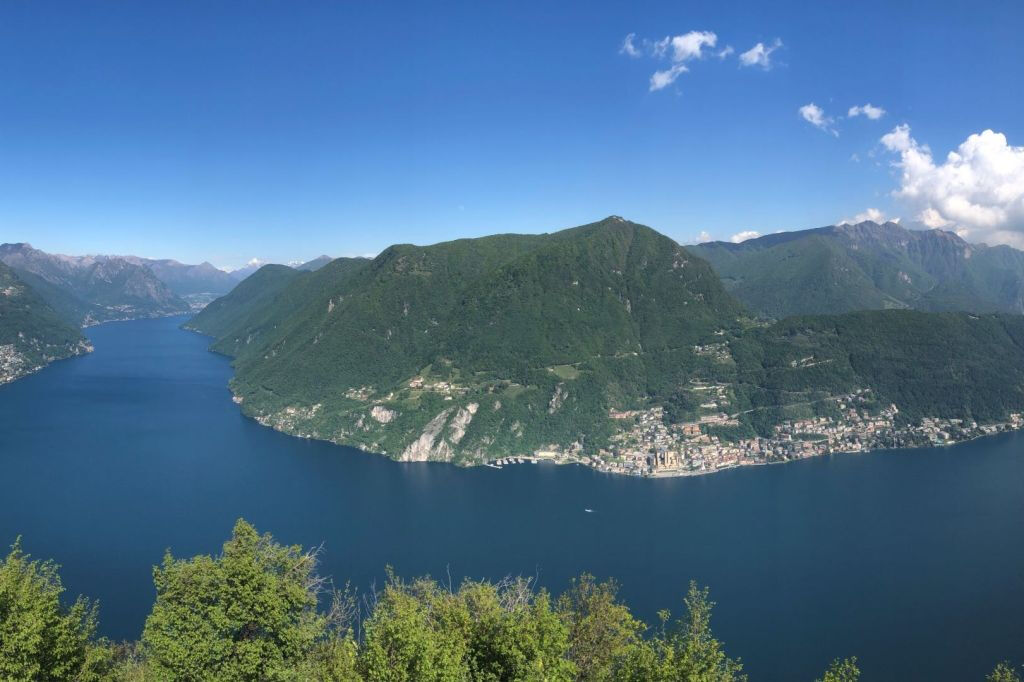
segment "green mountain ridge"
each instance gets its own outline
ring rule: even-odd
[[[13,269],[0,262],[0,384],[7,383],[39,369],[50,362],[88,352],[90,347],[77,328],[68,323],[25,283],[17,275]]]
[[[930,311],[1003,312],[1024,313],[1024,252],[1005,246],[970,244],[949,231],[908,229],[896,223],[879,224],[868,221],[854,225],[848,224],[770,235],[738,243],[710,242],[687,247],[694,253],[710,262],[728,290],[752,310],[770,317],[781,318],[790,315],[840,313],[866,309],[904,308]]]
[[[187,327],[215,337],[211,349],[233,357],[236,374],[230,385],[246,414],[288,433],[352,445],[408,461],[432,459],[472,464],[510,456],[552,451],[575,457],[616,457],[616,439],[635,424],[614,414],[659,414],[668,426],[727,409],[730,434],[769,437],[784,420],[834,417],[846,395],[870,395],[871,410],[896,403],[903,421],[933,416],[995,422],[1024,407],[1024,318],[1009,315],[935,314],[896,310],[795,318],[768,326],[752,320],[705,261],[654,230],[613,216],[597,223],[544,235],[498,235],[425,246],[393,245],[374,259],[339,259],[312,273],[265,268],[194,318]],[[826,241],[821,252],[836,254]],[[708,403],[709,388],[720,397]]]

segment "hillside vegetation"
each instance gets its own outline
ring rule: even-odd
[[[896,404],[902,423],[928,416],[996,422],[1024,408],[1024,318],[1010,315],[931,314],[905,310],[864,311],[835,316],[806,316],[769,324],[750,319],[706,262],[652,229],[616,217],[548,235],[499,235],[426,246],[396,245],[372,259],[339,259],[312,273],[265,268],[189,322],[190,328],[215,336],[212,349],[233,356],[236,372],[231,386],[246,413],[285,432],[347,444],[409,461],[430,459],[472,464],[507,456],[540,453],[605,457],[610,440],[626,426],[613,412],[662,409],[666,423],[695,420],[712,411],[726,410],[729,425],[714,432],[727,439],[770,434],[780,421],[838,414],[838,396],[854,394],[870,410]],[[707,404],[707,388],[718,390],[718,399]]]
[[[237,373],[233,385],[247,412],[288,430],[359,445],[409,459],[447,459],[477,461],[500,452],[522,452],[549,445],[597,442],[610,431],[607,416],[609,405],[636,405],[661,378],[664,368],[686,360],[692,345],[740,327],[743,308],[725,292],[709,266],[663,235],[618,217],[550,235],[503,235],[423,246],[393,245],[372,261],[336,262],[291,282],[243,325],[225,332],[225,321],[246,303],[231,296],[194,319],[190,327],[219,337],[212,348],[234,356]]]
[[[907,308],[928,311],[1005,312],[1024,313],[1024,252],[1005,246],[990,247],[983,244],[969,244],[955,234],[940,230],[911,230],[894,223],[861,222],[771,235],[738,243],[712,242],[687,247],[709,261],[721,278],[726,288],[752,310],[773,318],[805,314],[838,313],[869,309]]]
[[[0,384],[6,383],[38,369],[52,361],[88,352],[89,347],[79,329],[65,321],[40,297],[22,281],[12,269],[0,262]]]

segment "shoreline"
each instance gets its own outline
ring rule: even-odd
[[[596,456],[581,458],[561,456],[547,450],[542,456],[536,452],[500,456],[488,461],[468,463],[433,459],[414,461],[396,459],[385,453],[368,450],[356,443],[350,443],[293,432],[247,413],[243,408],[244,401],[228,386],[231,399],[239,409],[240,414],[262,426],[291,437],[328,443],[341,447],[354,449],[369,455],[386,459],[399,464],[445,464],[462,468],[480,468],[485,467],[499,470],[516,464],[549,463],[556,465],[576,465],[590,468],[599,473],[633,479],[661,479],[699,477],[742,468],[787,464],[834,455],[847,455],[870,454],[886,451],[909,451],[927,448],[950,447],[994,436],[1016,433],[1024,429],[1024,422],[1019,422],[1014,427],[1012,422],[1001,422],[991,425],[995,430],[985,433],[972,433],[967,437],[939,442],[920,442],[894,446],[884,446],[845,450],[841,449],[815,453],[806,456],[772,460],[741,462],[711,469],[666,469],[640,473],[615,469],[606,462],[595,463]],[[799,443],[815,441],[791,441]],[[523,460],[518,462],[506,460]]]

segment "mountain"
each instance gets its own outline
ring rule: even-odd
[[[652,229],[614,217],[601,222],[548,235],[499,235],[427,246],[395,245],[373,259],[341,259],[294,279],[243,325],[225,332],[228,305],[208,308],[190,326],[218,337],[212,349],[234,356],[237,372],[233,386],[249,414],[273,421],[298,404],[315,411],[318,437],[359,444],[410,458],[479,458],[487,451],[590,439],[591,428],[605,432],[608,405],[634,404],[640,386],[661,381],[662,363],[737,323],[744,309],[725,293],[709,266]],[[429,431],[453,423],[453,440],[430,440]],[[465,431],[481,404],[489,408],[475,420],[480,429]]]
[[[229,274],[206,262],[196,265],[187,265],[171,259],[149,259],[133,257],[124,257],[130,262],[149,268],[157,278],[165,284],[176,294],[182,297],[199,294],[213,294],[222,295],[230,291],[238,281]]]
[[[0,384],[6,383],[38,369],[52,361],[84,353],[91,350],[78,328],[68,323],[26,284],[20,279],[12,268],[0,262]]]
[[[713,242],[687,247],[710,263],[731,293],[760,314],[778,318],[790,315],[849,312],[854,310],[900,308],[929,311],[1024,312],[1024,253],[1010,247],[970,244],[949,231],[907,229],[895,223],[860,222],[764,236],[739,243]]]
[[[330,256],[322,255],[316,258],[297,266],[296,269],[302,271],[314,271],[319,269],[333,260]]]
[[[238,283],[251,275],[262,267],[269,264],[265,262],[255,258],[248,262],[245,266],[228,272],[228,275]]]
[[[84,256],[78,257],[50,254],[33,248],[28,244],[0,244],[0,260],[7,265],[60,315],[78,325],[86,325],[111,320],[179,314],[190,311],[190,305],[171,291],[147,266],[136,263],[128,258],[112,256]]]
[[[188,327],[215,337],[210,349],[232,356],[236,374],[230,385],[244,412],[267,425],[292,434],[356,446],[406,461],[439,460],[472,465],[511,455],[546,453],[634,472],[669,451],[690,471],[783,459],[838,449],[859,449],[870,443],[922,443],[952,432],[977,436],[975,420],[1001,428],[1024,409],[1024,316],[884,310],[796,317],[772,324],[751,319],[704,260],[648,227],[612,216],[597,223],[543,235],[502,235],[423,246],[394,245],[373,259],[337,259],[315,272],[299,272],[280,266],[266,266],[193,319]],[[743,443],[741,452],[726,442]]]
[[[303,273],[288,266],[271,264],[263,266],[241,282],[228,294],[215,300],[209,304],[184,326],[188,328],[215,337],[221,337],[241,334],[249,337],[251,327],[249,319],[260,314],[274,304],[274,300],[293,280],[302,277]]]

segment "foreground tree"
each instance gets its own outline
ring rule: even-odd
[[[68,608],[62,606],[60,599],[64,591],[57,565],[50,561],[37,561],[24,554],[18,539],[5,559],[0,562],[0,679],[13,682],[43,682],[73,680],[85,682],[99,680],[109,662],[107,651],[102,644],[93,641],[96,625],[96,606],[80,597]]]
[[[1016,669],[1007,662],[1000,662],[995,668],[986,678],[986,682],[1021,682],[1021,678]]]
[[[534,592],[527,580],[509,579],[496,583],[467,581],[456,591],[444,588],[431,579],[419,579],[407,583],[391,575],[385,588],[372,606],[372,613],[364,625],[364,640],[360,655],[360,670],[366,680],[376,682],[397,682],[427,680],[533,681],[570,682],[576,667],[565,656],[568,645],[568,630],[551,606],[547,592]]]
[[[856,657],[852,657],[844,660],[836,659],[832,662],[822,678],[815,682],[857,682],[860,678],[860,671],[856,664]]]
[[[573,581],[569,589],[558,598],[557,611],[569,629],[568,657],[577,667],[576,680],[580,682],[602,682],[615,679],[616,666],[641,639],[646,626],[632,616],[628,607],[617,600],[618,586],[614,581],[599,583],[588,573]]]
[[[670,616],[668,612],[661,612],[661,628],[651,638],[631,647],[618,669],[615,679],[636,681],[663,682],[746,682],[740,661],[729,658],[725,653],[722,643],[714,637],[710,625],[714,603],[710,601],[708,588],[698,588],[695,582],[691,581],[687,595],[684,600],[687,615],[671,628],[667,627]]]
[[[291,680],[298,666],[307,662],[332,636],[329,617],[317,611],[318,599],[325,582],[317,574],[317,551],[304,552],[301,547],[276,544],[269,534],[261,535],[250,525],[239,519],[220,557],[198,556],[188,560],[176,560],[168,553],[153,573],[158,598],[145,624],[142,642],[149,669],[157,679],[198,681]]]

